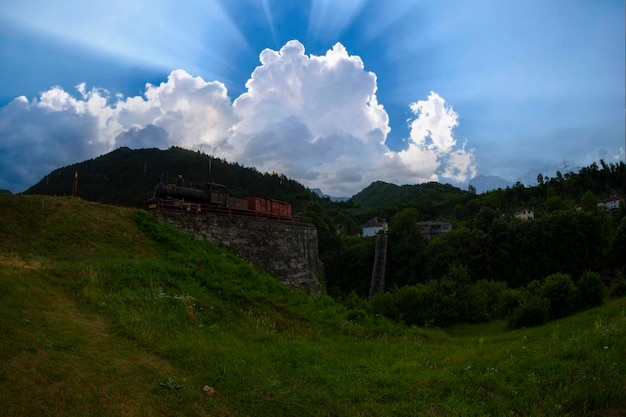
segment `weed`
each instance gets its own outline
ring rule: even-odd
[[[165,383],[160,383],[160,386],[167,388],[171,390],[178,390],[181,388],[180,386],[174,378],[168,377],[168,378]]]

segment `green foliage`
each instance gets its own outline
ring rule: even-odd
[[[626,256],[623,255],[626,254],[626,217],[623,217],[619,225],[616,230],[614,238],[611,243],[609,248],[612,264],[617,270],[626,271]]]
[[[561,196],[557,195],[553,192],[554,193],[548,193],[548,197],[546,199],[545,205],[545,209],[547,213],[551,213],[559,211],[564,211],[570,209],[565,201]],[[548,190],[552,190],[551,188]]]
[[[376,181],[352,197],[351,200],[362,207],[373,208],[396,207],[396,209],[411,208],[417,209],[422,215],[422,217],[427,219],[434,215],[436,210],[435,205],[439,205],[451,211],[457,201],[450,198],[450,195],[471,197],[470,193],[463,191],[448,184],[443,184],[432,182],[416,185],[405,185],[399,186],[380,181]]]
[[[462,295],[459,307],[463,321],[474,323],[489,322],[493,320],[504,318],[505,314],[502,310],[502,304],[505,298],[504,293],[507,289],[506,283],[495,281],[480,280],[467,287]],[[508,304],[512,300],[507,300]]]
[[[374,296],[370,300],[370,311],[374,314],[381,314],[393,320],[398,320],[408,325],[430,326],[434,325],[444,326],[460,322],[483,322],[504,316],[501,305],[502,295],[506,288],[504,283],[481,280],[474,283],[470,282],[466,267],[453,264],[446,275],[439,280],[430,280],[424,284],[409,285],[396,288],[390,292]]]
[[[550,312],[550,302],[546,298],[536,295],[531,295],[528,299],[524,300],[511,314],[508,319],[508,326],[513,329],[537,326],[543,324],[548,320]]]
[[[598,199],[592,191],[586,191],[582,196],[580,200],[580,204],[583,210],[590,212],[598,212]]]
[[[616,282],[614,282],[611,286],[609,291],[609,295],[612,297],[622,297],[626,296],[626,279],[623,274],[624,273],[620,273],[617,278]]]
[[[424,239],[420,236],[416,234],[406,236],[390,235],[388,239],[387,259],[386,268],[386,280],[387,286],[400,286],[425,281],[426,277],[423,273],[425,258],[424,250],[425,246]]]
[[[396,304],[395,296],[388,292],[380,294],[375,294],[370,298],[369,303],[369,308],[372,314],[384,316],[393,320],[400,320],[400,315],[397,309]]]
[[[413,208],[408,208],[398,212],[391,218],[389,232],[399,236],[405,236],[416,235],[420,232],[417,223],[419,220],[419,212]]]
[[[559,273],[552,274],[541,281],[535,280],[531,282],[523,289],[505,290],[502,294],[501,304],[503,313],[509,316],[507,318],[510,328],[516,328],[534,326],[542,324],[547,321],[566,316],[578,311],[602,305],[607,291],[598,273],[586,271],[574,282],[569,274]]]
[[[490,207],[482,207],[479,211],[475,218],[474,222],[474,226],[478,229],[484,232],[488,232],[493,222],[496,217],[496,213],[494,209]]]
[[[573,312],[575,308],[578,295],[578,291],[571,278],[568,274],[558,273],[550,275],[546,278],[542,288],[541,295],[548,300],[550,305],[549,314],[550,318],[558,318],[563,317]]]
[[[405,324],[410,325],[429,326],[434,324],[439,318],[437,315],[438,308],[436,299],[431,288],[427,285],[421,284],[410,286],[405,286],[397,289],[393,294],[393,301],[396,309],[399,313],[400,318]]]
[[[551,274],[561,272],[578,276],[586,270],[601,270],[612,262],[608,245],[611,232],[603,217],[588,213],[577,213],[573,211],[558,211],[534,220],[525,222],[510,218],[498,218],[491,221],[486,232],[480,229],[457,228],[445,235],[430,241],[424,249],[423,269],[415,273],[430,279],[437,279],[445,274],[450,263],[459,263],[465,265],[471,278],[506,282],[510,287],[522,287],[534,280],[540,280]]]
[[[364,296],[369,295],[376,237],[350,237],[341,240],[341,245],[337,248],[319,253],[325,265],[326,285],[328,293],[339,298],[342,294],[347,294],[353,291],[360,296]]]
[[[591,271],[585,271],[581,276],[576,283],[576,286],[578,290],[578,309],[586,309],[602,305],[607,292],[599,274]]]
[[[497,313],[496,318],[504,318],[508,316],[513,312],[524,302],[527,290],[525,291],[521,289],[513,289],[507,288],[502,291],[498,305]]]

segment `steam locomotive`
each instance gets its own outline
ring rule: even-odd
[[[158,183],[153,197],[148,200],[147,205],[149,210],[162,210],[185,211],[198,213],[203,212],[212,212],[218,214],[275,218],[292,220],[292,208],[290,204],[282,201],[252,196],[248,196],[244,198],[236,198],[229,195],[226,186],[214,183],[207,183],[195,187],[185,186],[180,175],[175,184]]]

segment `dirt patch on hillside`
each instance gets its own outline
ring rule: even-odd
[[[42,266],[40,261],[32,260],[27,260],[20,258],[17,254],[11,253],[6,254],[0,254],[0,265],[7,267],[11,267],[29,270],[33,270],[40,269]]]

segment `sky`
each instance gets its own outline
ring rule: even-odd
[[[0,0],[0,188],[16,193],[29,188],[54,169],[100,156],[120,147],[141,148],[181,146],[268,172],[280,173],[332,196],[352,196],[377,179],[401,185],[437,181],[464,187],[476,176],[495,176],[532,185],[538,174],[553,175],[555,170],[568,171],[602,160],[612,164],[625,160],[625,4],[623,0],[429,0],[190,0],[184,1],[110,0],[105,2],[86,0]]]

